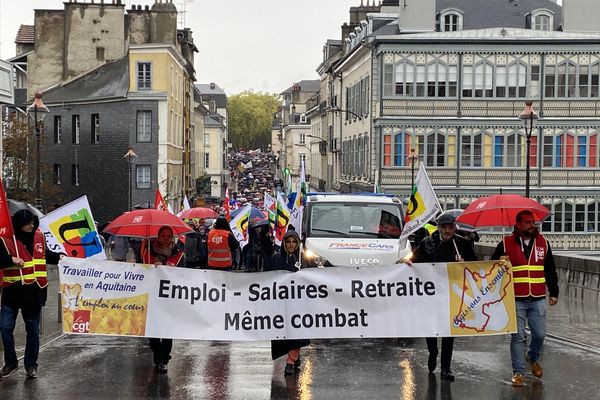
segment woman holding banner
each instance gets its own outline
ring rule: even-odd
[[[183,255],[174,242],[174,236],[173,229],[168,226],[163,226],[159,229],[157,239],[152,241],[144,241],[141,247],[141,258],[144,263],[148,264],[172,266],[178,266],[182,263]],[[153,352],[155,367],[159,373],[167,373],[167,364],[171,358],[170,353],[172,349],[173,339],[154,338],[150,338],[149,343],[150,347]]]
[[[281,251],[273,256],[264,268],[264,271],[268,271],[283,270],[293,272],[297,272],[300,268],[301,263],[300,256],[300,238],[297,231],[288,229],[283,238]],[[298,340],[275,340],[271,342],[272,359],[274,360],[286,354],[287,352],[286,366],[284,372],[285,375],[294,375],[301,365],[300,356],[300,348],[309,345],[310,341],[306,339]]]

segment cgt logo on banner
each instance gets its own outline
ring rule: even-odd
[[[495,335],[516,332],[515,305],[511,269],[503,262],[474,262],[470,263],[397,265],[344,268],[304,269],[294,273],[276,271],[257,274],[236,274],[180,268],[152,267],[142,265],[86,259],[64,258],[59,266],[63,309],[63,329],[66,333],[139,336],[197,340],[261,340],[315,338],[417,337]]]
[[[64,253],[72,257],[83,258],[87,258],[92,257],[100,259],[106,259],[105,255],[86,196],[80,198],[57,209],[46,215],[40,219],[40,227],[46,238],[48,248],[52,251]]]
[[[90,322],[91,310],[79,310],[74,312],[73,317],[72,329],[71,332],[74,333],[90,333]]]

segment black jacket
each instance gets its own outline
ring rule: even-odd
[[[451,240],[443,242],[438,231],[436,231],[431,236],[424,238],[415,251],[413,256],[412,261],[416,263],[431,262],[431,263],[440,262],[456,262],[460,257],[465,261],[476,261],[477,259],[470,243],[463,238],[455,234]],[[457,255],[457,248],[460,255]]]
[[[284,242],[287,237],[295,237],[299,244],[301,239],[295,230],[288,230],[284,236],[282,242],[281,251],[273,256],[265,266],[264,271],[284,270],[294,272],[298,271],[296,264],[300,259],[300,255],[299,248],[292,254],[286,252]],[[310,341],[307,339],[297,339],[292,340],[273,340],[271,343],[271,347],[272,359],[274,360],[288,353],[289,350],[297,349],[309,345]]]
[[[296,265],[300,260],[300,253],[299,248],[292,254],[286,252],[284,243],[287,237],[295,237],[300,244],[300,238],[297,232],[293,230],[288,230],[284,236],[281,247],[280,252],[277,253],[272,257],[264,268],[264,271],[285,270],[293,272],[299,271]]]

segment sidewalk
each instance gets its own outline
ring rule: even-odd
[[[46,306],[42,309],[43,330],[40,335],[40,342],[42,346],[61,336],[62,334],[62,324],[58,322],[58,284],[58,267],[54,265],[48,265],[48,276],[49,280],[48,291],[48,298]],[[18,357],[20,358],[24,355],[26,337],[24,324],[21,316],[19,313],[14,334],[15,338],[15,344]],[[3,348],[0,340],[0,353],[3,353]]]
[[[584,349],[595,352],[600,354],[600,292],[568,286],[563,282],[559,282],[561,292],[559,296],[559,301],[556,306],[548,307],[546,316],[547,326],[547,337],[550,339],[555,339],[573,344]]]

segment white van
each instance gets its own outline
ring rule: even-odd
[[[303,219],[303,256],[306,267],[393,265],[412,256],[410,243],[407,239],[399,240],[404,214],[401,200],[397,197],[377,195],[349,194],[308,194]]]

